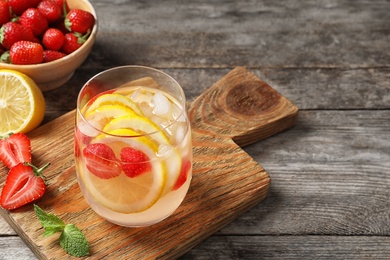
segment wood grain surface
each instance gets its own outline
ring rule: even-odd
[[[241,149],[232,139],[235,138],[243,144],[251,143],[292,127],[295,123],[298,113],[298,108],[245,68],[239,67],[229,73],[198,98],[190,104],[189,113],[193,131],[194,160],[193,177],[190,190],[183,203],[171,217],[157,224],[143,228],[124,228],[107,222],[92,211],[83,199],[77,183],[73,155],[73,133],[75,112],[73,111],[29,133],[32,143],[34,164],[41,165],[47,161],[51,163],[50,172],[46,174],[48,181],[48,189],[44,197],[36,203],[47,212],[58,216],[68,223],[76,223],[85,234],[90,244],[92,258],[116,258],[123,257],[131,259],[164,259],[181,256],[201,241],[265,198],[270,187],[270,178],[263,168]],[[40,259],[50,259],[67,258],[66,254],[56,241],[57,237],[43,238],[41,225],[36,218],[31,204],[11,212],[1,209],[0,213],[10,224]],[[234,105],[240,102],[239,109]],[[4,182],[5,174],[0,181]]]
[[[385,0],[293,0],[285,1],[253,0],[233,1],[229,0],[159,1],[111,0],[90,0],[98,13],[99,29],[95,45],[90,55],[68,83],[57,89],[45,92],[46,106],[45,124],[76,108],[77,93],[84,83],[95,74],[114,66],[139,64],[158,68],[171,75],[181,84],[189,102],[193,101],[236,66],[244,66],[300,108],[296,127],[242,148],[270,175],[272,183],[265,199],[183,255],[179,260],[297,259],[301,260],[324,259],[389,259],[390,251],[390,108],[390,2]],[[32,260],[37,258],[6,221],[0,217],[0,260]]]

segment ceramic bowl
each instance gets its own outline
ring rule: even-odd
[[[51,62],[31,65],[19,65],[0,63],[0,69],[9,69],[18,71],[27,75],[32,78],[42,91],[48,91],[59,87],[67,82],[73,75],[75,71],[85,60],[88,56],[94,44],[97,32],[97,18],[95,10],[89,1],[85,0],[67,0],[70,9],[82,9],[88,11],[94,15],[96,22],[90,35],[86,42],[76,51],[62,58]]]

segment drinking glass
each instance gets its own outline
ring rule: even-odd
[[[180,205],[189,189],[192,173],[192,147],[190,123],[187,115],[185,95],[180,85],[170,76],[159,70],[142,66],[122,66],[103,71],[88,81],[80,91],[77,101],[75,132],[75,162],[78,182],[82,193],[93,210],[102,217],[111,222],[122,226],[135,227],[147,226],[161,221],[171,215]]]

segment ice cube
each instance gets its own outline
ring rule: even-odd
[[[87,123],[81,120],[80,120],[78,124],[78,128],[81,133],[86,136],[92,137],[96,137],[99,133],[99,131],[94,128],[95,126],[93,127]]]
[[[140,104],[149,104],[152,98],[153,97],[151,93],[137,89],[130,95],[130,99],[134,102]]]
[[[181,143],[185,137],[186,132],[186,128],[185,125],[181,124],[177,124],[175,132],[175,140],[177,144]]]
[[[152,99],[152,102],[154,106],[153,110],[153,114],[158,115],[163,115],[169,112],[171,108],[171,104],[170,102],[166,96],[159,92],[158,92],[156,93],[155,93]]]
[[[157,155],[157,156],[162,157],[167,156],[173,148],[171,145],[165,144],[160,144],[158,148]]]

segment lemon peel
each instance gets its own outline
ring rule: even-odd
[[[1,69],[0,74],[0,135],[4,135],[11,132],[19,132],[26,133],[34,129],[40,125],[44,117],[46,109],[45,104],[45,100],[42,92],[33,80],[25,74],[13,70]]]

